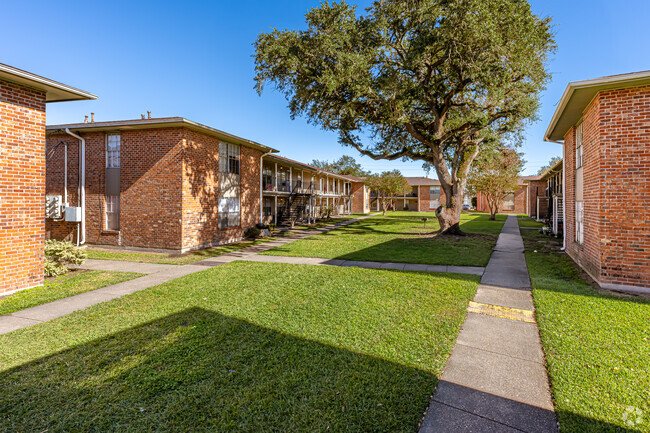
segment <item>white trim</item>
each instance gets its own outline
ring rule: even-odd
[[[97,96],[81,90],[58,82],[41,76],[0,63],[0,79],[14,82],[20,85],[25,85],[46,91],[46,102],[60,102],[74,100],[82,100],[97,99]],[[51,99],[47,99],[49,96]]]

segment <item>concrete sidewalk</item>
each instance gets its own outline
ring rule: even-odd
[[[460,333],[420,428],[420,433],[447,432],[557,432],[557,426],[537,324],[534,321],[532,296],[525,258],[523,241],[520,235],[516,216],[509,216],[503,228]]]
[[[347,220],[318,229],[299,231],[294,231],[292,235],[212,258],[206,259],[190,265],[169,265],[107,260],[96,260],[88,259],[80,268],[85,269],[144,273],[149,275],[37,306],[0,316],[0,335],[70,314],[75,311],[132,293],[149,288],[180,277],[237,260],[243,260],[260,252],[317,234],[321,233],[377,215],[376,213]]]

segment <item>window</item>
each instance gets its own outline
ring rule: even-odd
[[[583,166],[583,125],[582,123],[577,127],[576,134],[576,169]]]
[[[430,189],[430,209],[435,209],[439,207],[440,205],[440,187],[438,186],[431,186]]]
[[[106,140],[106,168],[120,168],[120,147],[121,141],[119,132],[112,134],[108,134]]]
[[[272,198],[266,197],[264,198],[263,207],[263,215],[266,219],[273,216],[273,207],[274,203]]]
[[[506,194],[503,201],[503,209],[507,211],[514,211],[515,207],[515,194],[516,193],[513,192]]]
[[[219,169],[220,173],[228,173],[238,175],[240,174],[240,151],[239,146],[223,142],[219,142]]]
[[[265,165],[263,168],[263,187],[265,191],[273,191],[275,188],[275,180],[273,174],[273,168]]]
[[[576,222],[575,237],[575,241],[579,244],[583,244],[584,219],[584,203],[580,201],[576,201],[575,204],[576,207],[575,212]]]
[[[120,226],[119,224],[120,202],[120,195],[113,195],[111,196],[106,196],[106,207],[105,212],[106,230],[119,230]]]
[[[218,208],[219,228],[236,227],[240,225],[240,151],[239,146],[223,142],[219,143],[219,195]]]

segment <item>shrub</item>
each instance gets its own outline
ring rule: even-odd
[[[258,228],[253,226],[254,227],[250,227],[245,231],[244,235],[245,237],[250,239],[254,239],[260,236],[261,232],[262,231]]]
[[[61,275],[67,273],[69,264],[79,265],[83,264],[87,256],[83,250],[68,241],[46,240],[45,245],[45,276],[48,277]]]
[[[477,197],[472,197],[471,200],[471,205],[473,209],[476,209],[477,207]]]

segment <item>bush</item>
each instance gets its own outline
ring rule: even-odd
[[[473,209],[476,209],[477,207],[477,197],[472,197],[471,200],[471,205]]]
[[[245,231],[244,235],[245,237],[250,239],[254,239],[259,237],[262,231],[258,228],[253,226],[254,227],[250,227]]]
[[[45,276],[49,277],[61,275],[67,273],[69,264],[79,265],[83,264],[87,256],[84,251],[80,248],[67,241],[47,240],[45,243]]]

